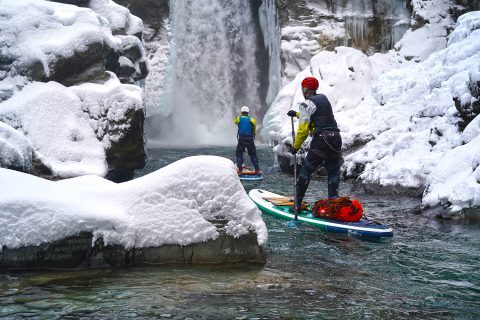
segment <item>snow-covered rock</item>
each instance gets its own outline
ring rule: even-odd
[[[90,8],[101,16],[106,18],[109,22],[110,27],[114,34],[118,34],[135,35],[140,39],[144,28],[143,23],[141,19],[131,14],[129,9],[125,7],[118,4],[111,0],[90,0],[89,5]]]
[[[141,88],[127,85],[122,86],[115,75],[110,74],[109,70],[121,74],[120,80],[125,83],[132,83],[146,77],[148,69],[142,42],[143,23],[139,18],[132,15],[128,9],[108,0],[77,1],[73,3],[92,8],[41,0],[31,0],[19,1],[5,0],[0,7],[0,31],[0,120],[21,132],[29,141],[34,150],[35,163],[39,162],[43,174],[62,178],[85,174],[108,175],[111,179],[120,180],[131,178],[134,169],[141,168],[145,163],[144,134],[144,112]],[[9,148],[11,152],[3,157],[14,157],[14,150]],[[32,174],[41,174],[33,169]],[[1,165],[9,166],[4,160]]]
[[[94,240],[101,238],[105,245],[120,245],[127,249],[136,248],[158,247],[171,244],[184,246],[216,239],[223,233],[234,238],[239,238],[250,233],[256,234],[257,245],[263,245],[267,240],[267,230],[260,213],[255,204],[250,200],[236,174],[234,163],[227,159],[211,156],[198,156],[183,159],[148,175],[128,182],[117,184],[96,176],[86,176],[53,182],[26,174],[6,169],[0,169],[0,184],[9,186],[1,191],[0,199],[0,248],[5,247],[10,249],[44,244],[84,232],[93,232]],[[215,225],[215,221],[225,221],[220,228]]]
[[[4,68],[13,76],[18,74],[27,76],[32,80],[51,80],[62,81],[72,75],[79,73],[97,62],[108,58],[113,52],[121,50],[121,40],[113,36],[107,20],[89,9],[75,6],[45,1],[29,0],[21,1],[3,0],[0,9],[1,14],[5,18],[0,21],[1,34],[0,39],[3,61],[7,62],[8,68]]]
[[[102,85],[90,83],[68,88],[56,82],[41,83],[37,82],[28,84],[11,98],[0,104],[0,120],[21,132],[29,141],[39,159],[50,169],[55,176],[64,178],[87,174],[105,176],[108,170],[113,170],[121,168],[132,168],[131,163],[121,164],[122,157],[117,154],[120,146],[124,146],[126,140],[136,139],[129,148],[125,148],[125,152],[129,152],[127,159],[140,157],[136,165],[143,165],[145,161],[145,152],[143,146],[143,131],[134,134],[130,132],[135,126],[135,122],[143,123],[134,117],[139,111],[143,116],[142,91],[138,86],[122,85],[113,74],[111,79]],[[111,153],[110,157],[117,158],[107,162],[107,157]]]
[[[69,85],[81,82],[93,81],[107,70],[117,72],[118,60],[124,50],[129,50],[132,46],[133,39],[124,44],[120,37],[112,35],[112,29],[116,35],[122,35],[126,38],[133,37],[139,42],[142,36],[143,26],[141,19],[131,14],[128,9],[117,4],[110,0],[93,0],[89,2],[90,8],[85,8],[72,5],[40,0],[26,0],[22,1],[4,0],[0,9],[0,13],[4,18],[0,23],[1,32],[0,39],[1,49],[0,60],[1,70],[0,81],[9,76],[23,75],[34,81],[46,81],[53,80]],[[141,54],[134,59],[132,63],[139,66],[125,82],[131,82],[146,77],[148,70],[142,44],[135,43]]]

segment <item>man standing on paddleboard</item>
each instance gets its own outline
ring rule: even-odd
[[[255,174],[258,175],[261,173],[258,161],[255,144],[254,142],[256,133],[256,122],[254,118],[249,115],[249,109],[246,105],[241,108],[241,116],[237,116],[234,120],[234,122],[238,127],[238,135],[237,133],[238,143],[236,149],[237,173],[240,174],[242,173],[243,161],[243,154],[246,148],[250,157],[252,164],[255,169]]]
[[[326,169],[328,176],[328,198],[338,198],[338,189],[340,181],[340,168],[343,161],[341,153],[342,140],[340,134],[332,109],[330,102],[324,94],[317,94],[319,83],[317,79],[313,77],[306,77],[301,83],[303,95],[306,101],[300,103],[298,112],[291,110],[286,114],[291,117],[295,117],[299,118],[299,124],[296,137],[290,152],[295,155],[311,132],[313,138],[310,144],[310,148],[306,156],[297,181],[297,203],[294,205],[299,209],[302,202],[309,184],[312,173],[322,164]]]

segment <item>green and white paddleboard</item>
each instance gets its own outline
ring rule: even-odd
[[[313,216],[309,210],[303,210],[298,213],[298,221],[309,224],[327,232],[339,233],[368,238],[387,238],[393,236],[393,231],[389,226],[363,218],[357,222],[346,222],[337,220],[318,218]],[[252,189],[249,193],[250,198],[254,201],[260,210],[264,213],[280,219],[294,221],[294,213],[290,212],[291,205],[276,205],[271,202],[279,203],[274,200],[287,200],[292,198],[280,195],[261,189]]]

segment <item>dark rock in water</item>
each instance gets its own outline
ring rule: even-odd
[[[175,245],[165,245],[160,247],[134,248],[128,250],[120,245],[104,245],[103,241],[99,238],[92,247],[93,235],[89,232],[83,232],[79,234],[49,243],[36,246],[30,246],[13,249],[4,247],[0,254],[0,270],[51,269],[77,269],[146,266],[166,264],[192,264],[246,262],[260,264],[266,264],[264,251],[257,243],[256,235],[252,233],[236,239],[223,234],[215,240],[185,246]]]
[[[360,178],[354,182],[353,186],[352,191],[368,193],[382,195],[403,195],[408,196],[419,197],[423,196],[424,186],[416,188],[399,186],[398,185],[388,186],[377,184],[370,183],[366,183]]]
[[[423,214],[441,219],[451,219],[452,217],[452,213],[448,205],[436,204],[438,205],[436,205],[432,207],[423,207],[421,208],[422,214]]]

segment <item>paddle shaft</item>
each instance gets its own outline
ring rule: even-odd
[[[294,221],[297,221],[298,219],[298,212],[297,193],[297,161],[296,154],[297,153],[293,154],[294,158],[294,216]],[[292,147],[295,141],[295,137],[294,124],[293,117],[291,117],[292,135]]]

